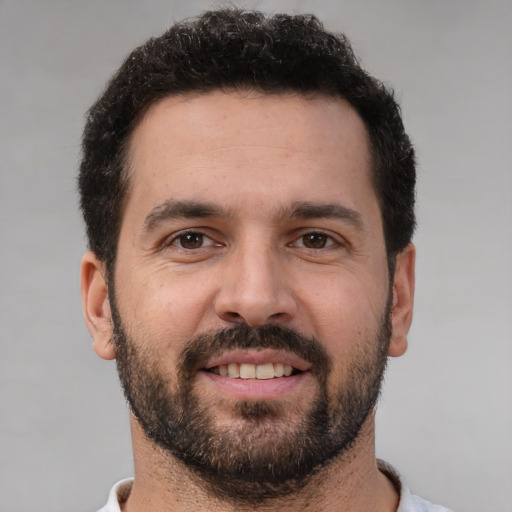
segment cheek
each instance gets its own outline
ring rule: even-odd
[[[307,286],[306,289],[315,290],[309,293],[303,293],[302,307],[310,323],[311,334],[318,338],[325,346],[328,352],[339,357],[349,354],[353,345],[357,344],[359,340],[374,336],[377,331],[385,305],[384,295],[374,281],[370,279],[365,281],[350,273],[341,274],[325,280],[318,287]]]
[[[199,279],[181,279],[176,276],[169,276],[164,272],[160,272],[148,278],[136,280],[134,276],[117,292],[120,312],[125,327],[129,335],[140,340],[146,340],[154,346],[165,350],[170,348],[174,351],[181,350],[190,338],[201,332],[203,320],[211,304],[211,293],[205,280]]]

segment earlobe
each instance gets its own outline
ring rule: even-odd
[[[104,264],[98,259],[94,253],[89,252],[84,255],[81,265],[81,279],[82,301],[83,310],[87,326],[93,340],[93,346],[95,351],[101,358],[109,360],[115,358],[115,350],[112,342],[113,332],[113,327],[110,306],[108,298],[108,288],[106,280]]]
[[[401,356],[407,350],[407,336],[412,322],[414,298],[415,276],[415,248],[413,244],[408,244],[396,257],[396,262],[393,289],[392,306],[392,332],[388,354],[394,357]]]

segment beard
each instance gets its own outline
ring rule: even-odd
[[[354,344],[358,349],[346,366],[343,380],[336,383],[337,389],[329,394],[328,381],[333,372],[331,359],[319,341],[305,336],[294,330],[274,324],[255,328],[242,324],[229,328],[205,333],[189,340],[180,355],[175,369],[171,373],[150,350],[152,339],[143,344],[127,335],[113,300],[111,300],[118,374],[130,408],[148,439],[190,469],[200,485],[213,496],[248,504],[254,504],[294,494],[304,488],[319,471],[349,452],[357,440],[365,422],[374,409],[379,396],[386,365],[391,329],[389,300],[374,339],[360,338]],[[203,397],[195,384],[195,376],[209,358],[224,351],[236,349],[250,349],[261,350],[266,348],[289,351],[309,363],[317,384],[316,397],[308,404],[284,404],[277,401],[240,401],[229,404],[236,419],[229,426],[217,424],[214,413],[220,397]],[[290,412],[299,418],[290,422]]]

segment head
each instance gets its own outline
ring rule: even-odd
[[[79,178],[81,205],[86,225],[90,249],[105,263],[110,275],[115,263],[118,239],[124,205],[130,189],[129,164],[127,158],[130,136],[149,107],[163,98],[186,93],[202,93],[214,90],[250,89],[267,94],[290,92],[305,95],[324,95],[347,100],[365,123],[371,155],[372,184],[380,205],[388,259],[392,272],[395,255],[410,243],[415,225],[414,205],[415,172],[414,151],[404,130],[399,108],[391,91],[361,68],[346,37],[327,32],[314,16],[265,15],[258,12],[228,9],[206,13],[196,20],[177,24],[159,37],[151,39],[131,53],[109,83],[105,91],[89,111],[83,137],[83,152]]]
[[[99,356],[116,359],[124,390],[143,436],[213,484],[214,491],[233,498],[257,501],[292,493],[307,484],[311,477],[354,449],[364,432],[368,434],[388,355],[401,355],[411,318],[414,252],[409,244],[414,226],[414,156],[391,93],[359,67],[345,38],[329,35],[313,17],[265,16],[258,13],[230,10],[207,13],[194,22],[178,25],[132,52],[90,112],[85,131],[80,187],[92,254],[83,259],[84,308]]]

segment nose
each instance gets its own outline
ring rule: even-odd
[[[288,323],[295,317],[297,310],[297,302],[292,291],[287,283],[286,263],[281,255],[277,254],[270,246],[263,247],[256,244],[246,244],[246,246],[238,248],[227,261],[220,277],[221,283],[214,305],[216,316],[225,322],[234,323],[245,323],[250,326],[255,327],[275,322]]]

